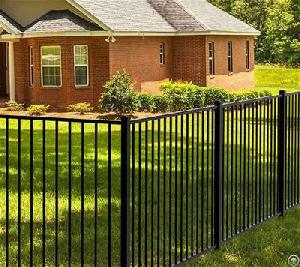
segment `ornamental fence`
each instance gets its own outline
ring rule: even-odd
[[[281,90],[280,95],[235,103],[218,103],[214,106],[139,119],[130,119],[122,116],[121,121],[70,119],[46,117],[28,117],[0,115],[0,197],[2,204],[0,208],[1,231],[0,236],[0,265],[48,266],[70,265],[121,266],[171,266],[178,265],[209,250],[218,248],[226,241],[277,215],[284,215],[286,210],[300,203],[300,153],[300,92],[288,94]]]

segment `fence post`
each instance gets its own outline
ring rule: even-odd
[[[215,185],[214,192],[214,243],[217,249],[220,248],[222,241],[222,196],[223,192],[222,185],[222,155],[223,133],[223,108],[221,102],[216,102],[215,119],[215,161],[214,184]]]
[[[120,262],[122,267],[129,267],[129,249],[130,251],[129,242],[130,237],[129,234],[129,215],[130,209],[129,211],[130,185],[130,146],[130,121],[129,117],[123,116],[121,118],[121,244]]]
[[[279,206],[279,212],[281,216],[283,216],[285,212],[285,189],[286,167],[286,91],[284,90],[280,90],[279,95],[280,93],[278,113],[279,111],[278,118],[278,172],[278,179]]]

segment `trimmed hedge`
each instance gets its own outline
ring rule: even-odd
[[[178,111],[187,110],[195,108],[200,108],[204,106],[214,105],[217,101],[224,102],[235,102],[272,95],[269,91],[246,90],[235,92],[229,92],[222,88],[214,87],[201,87],[191,83],[169,82],[161,84],[162,95],[154,95],[147,93],[136,93],[133,89],[133,83],[131,77],[125,72],[118,72],[104,87],[106,90],[100,99],[100,109],[109,112],[114,112],[118,114],[129,114],[136,111],[145,112],[163,113],[170,111]]]

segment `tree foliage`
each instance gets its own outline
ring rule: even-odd
[[[259,36],[256,45],[256,57],[259,62],[264,62],[275,63],[298,66],[300,65],[300,0],[208,0],[208,1],[243,21],[249,24],[261,32],[261,36]]]

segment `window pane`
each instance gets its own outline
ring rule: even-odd
[[[75,84],[80,86],[81,85],[87,85],[88,83],[88,46],[86,45],[75,45],[74,48],[74,54],[75,74]]]
[[[42,47],[42,65],[45,66],[59,66],[61,63],[61,48],[59,47]]]
[[[42,68],[43,76],[43,86],[60,86],[61,84],[60,67],[44,67]]]
[[[76,66],[75,69],[75,75],[76,81],[76,85],[86,85],[88,84],[87,77],[87,66]]]
[[[75,65],[87,65],[88,63],[88,47],[85,45],[78,45],[76,46],[75,47]]]

